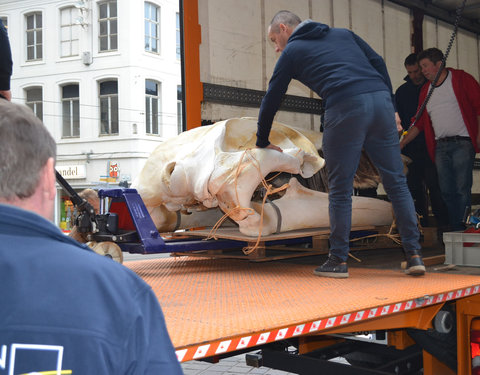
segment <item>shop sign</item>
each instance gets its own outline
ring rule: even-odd
[[[84,165],[73,165],[69,166],[56,166],[56,170],[61,174],[63,178],[68,179],[82,179],[86,178],[86,166]]]

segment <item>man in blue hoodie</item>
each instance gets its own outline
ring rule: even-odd
[[[398,135],[396,126],[391,83],[384,60],[366,43],[350,30],[331,28],[327,25],[307,20],[302,22],[298,16],[288,11],[280,11],[272,18],[267,35],[274,45],[276,52],[281,52],[260,108],[256,143],[257,147],[283,151],[269,142],[269,135],[273,119],[291,80],[296,79],[314,91],[325,101],[323,148],[328,173],[329,195],[329,213],[331,230],[329,256],[326,262],[314,271],[315,275],[340,278],[348,277],[347,259],[349,252],[349,238],[351,226],[353,180],[363,147],[381,174],[384,187],[393,206],[407,261],[406,273],[415,276],[425,273],[413,200],[408,189],[401,159]]]
[[[0,282],[1,292],[0,315],[0,374],[48,373],[81,375],[86,374],[118,375],[125,374],[151,375],[164,374],[180,375],[182,371],[172,346],[158,301],[151,288],[132,271],[110,259],[98,255],[86,246],[65,235],[51,222],[56,193],[54,164],[56,144],[46,128],[28,107],[0,99]]]

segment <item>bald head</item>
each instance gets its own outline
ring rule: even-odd
[[[281,10],[275,14],[270,23],[270,30],[276,33],[278,32],[279,26],[281,24],[283,24],[292,28],[294,30],[296,26],[301,23],[301,19],[295,14],[289,11],[285,10]]]
[[[268,29],[268,37],[270,41],[274,44],[276,52],[282,52],[286,45],[290,36],[294,30],[301,22],[300,18],[296,15],[289,11],[283,10],[276,13],[271,22]]]

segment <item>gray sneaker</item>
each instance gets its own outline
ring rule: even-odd
[[[322,265],[316,268],[313,273],[316,275],[324,277],[341,278],[348,278],[349,275],[347,263],[343,261],[335,255],[329,255],[327,261]]]

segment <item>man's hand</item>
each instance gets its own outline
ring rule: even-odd
[[[0,90],[0,95],[1,95],[6,99],[9,101],[11,101],[11,91],[9,90]]]
[[[398,112],[395,112],[395,116],[396,126],[398,132],[403,132],[403,128],[401,122],[401,120],[399,116]]]
[[[273,144],[269,144],[269,145],[264,148],[266,148],[275,150],[281,152],[283,152],[283,150],[279,147]]]

